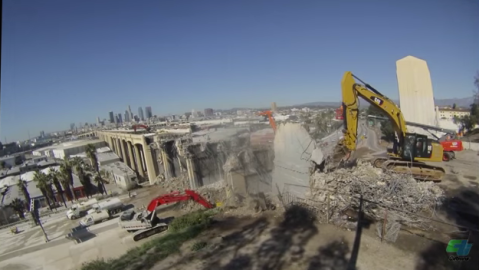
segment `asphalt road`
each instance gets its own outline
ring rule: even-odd
[[[70,231],[66,231],[64,236],[60,237],[56,239],[52,239],[51,241],[46,243],[28,247],[12,251],[5,254],[0,255],[0,261],[6,260],[14,257],[44,249],[59,245],[64,244],[69,242],[74,243],[73,241],[65,238],[65,235]],[[114,218],[115,222],[111,221],[106,221],[113,224],[106,225],[101,223],[91,227],[90,231],[94,236],[101,233],[118,227],[117,218]]]

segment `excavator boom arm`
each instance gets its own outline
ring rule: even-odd
[[[399,137],[400,143],[404,138],[407,131],[406,123],[402,114],[398,106],[394,102],[366,83],[362,84],[356,83],[354,75],[349,71],[344,74],[341,84],[342,88],[343,110],[345,131],[344,138],[344,145],[351,151],[356,150],[359,107],[359,97],[360,97],[375,107],[383,111],[388,118],[393,123],[393,127]]]
[[[269,122],[274,131],[276,132],[276,124],[275,120],[273,116],[273,113],[270,111],[262,111],[264,112],[259,112],[258,115],[264,116],[268,117]]]
[[[185,190],[185,193],[183,194],[179,192],[175,192],[164,195],[158,197],[153,199],[149,204],[147,208],[148,215],[154,212],[156,208],[160,205],[173,203],[181,201],[192,200],[193,200],[202,205],[206,208],[213,208],[213,205],[212,205],[206,200],[197,193],[191,190]]]

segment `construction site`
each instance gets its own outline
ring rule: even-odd
[[[264,113],[269,119],[268,126],[253,124],[243,127],[219,125],[187,134],[176,132],[149,131],[142,151],[151,151],[153,167],[155,178],[149,177],[149,184],[120,196],[123,204],[132,206],[113,219],[87,227],[77,227],[77,222],[52,217],[43,225],[53,239],[44,244],[40,229],[23,228],[22,234],[14,235],[2,230],[0,269],[14,270],[27,269],[311,269],[479,269],[479,153],[451,137],[448,131],[434,126],[430,117],[419,119],[403,114],[405,106],[399,107],[391,100],[347,71],[341,81],[343,121],[337,121],[320,138],[312,138],[310,128],[298,121],[275,121],[272,113]],[[359,99],[383,111],[385,119],[393,126],[396,138],[384,138],[384,134],[360,117]],[[203,218],[209,220],[199,233],[177,229],[180,223],[203,224]],[[126,159],[130,151],[130,166],[134,169],[134,151],[122,149]],[[421,100],[407,108],[409,114],[415,106],[422,106]],[[174,253],[167,250],[167,243],[175,243]],[[460,148],[450,149],[451,142],[462,144]],[[439,140],[433,138],[424,130],[431,130]]]

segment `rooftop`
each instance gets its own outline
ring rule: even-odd
[[[99,139],[95,139],[93,140],[80,140],[67,142],[60,144],[62,145],[58,145],[53,149],[65,149],[78,147],[85,146],[89,144],[94,144],[103,143],[104,141]]]
[[[19,180],[21,179],[27,182],[27,189],[29,193],[32,198],[38,197],[42,195],[41,191],[37,188],[35,182],[33,182],[33,178],[34,172],[28,172],[18,176],[8,176],[5,178],[0,180],[0,189],[4,190],[8,186],[8,191],[3,199],[4,206],[8,204],[15,198],[19,198],[24,199],[23,195],[17,186]],[[78,187],[82,186],[82,185],[77,175],[73,174],[73,187]],[[53,166],[53,167],[47,168],[42,170],[43,172],[48,174],[50,172],[50,168],[54,170],[58,170],[60,166]],[[52,186],[55,192],[56,190],[55,186]],[[2,199],[0,196],[0,200]]]
[[[232,138],[248,131],[250,129],[244,128],[217,128],[219,129],[205,130],[204,130],[192,133],[192,134],[193,143],[210,142],[219,141],[224,141]]]
[[[443,107],[438,109],[440,110],[438,111],[444,111],[459,112],[470,112],[470,110],[466,108],[455,108],[455,109],[448,107]]]
[[[102,168],[107,170],[112,171],[119,174],[136,175],[136,173],[129,167],[124,163],[122,162],[116,162],[109,164],[100,166],[102,167]]]
[[[112,152],[105,152],[103,153],[99,153],[98,152],[97,157],[99,163],[111,160],[115,160],[120,159],[118,155],[116,153]]]

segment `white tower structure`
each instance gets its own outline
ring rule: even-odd
[[[408,56],[401,59],[396,62],[400,107],[406,121],[418,123],[433,126],[438,126],[434,101],[434,97],[431,79],[429,69],[426,61],[412,56]],[[408,126],[408,131],[429,135],[429,133],[420,128],[416,128]]]

